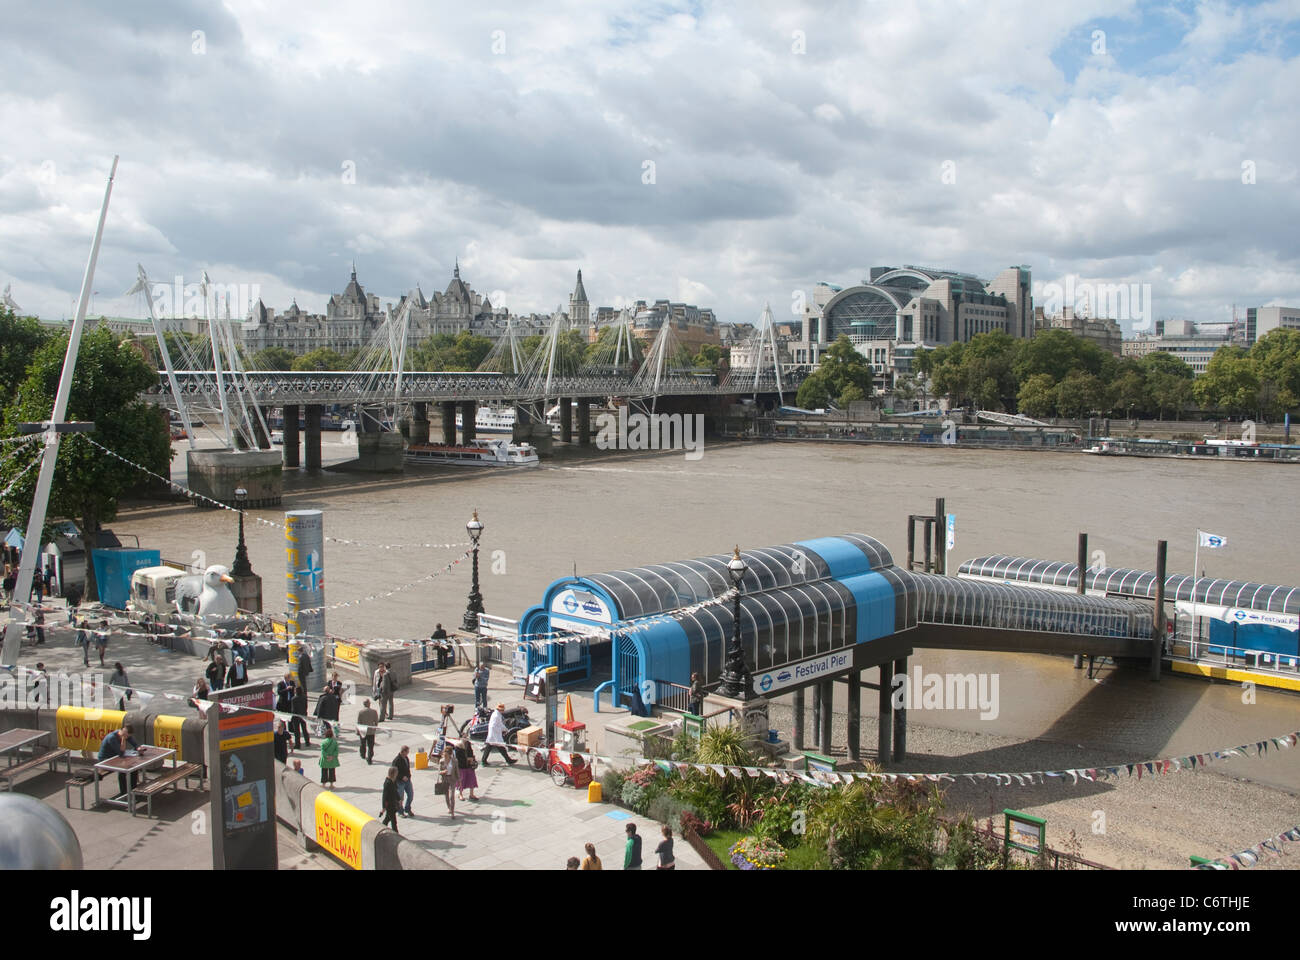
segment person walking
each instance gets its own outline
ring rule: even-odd
[[[461,738],[455,742],[454,748],[460,773],[458,792],[460,799],[464,800],[464,792],[467,788],[470,793],[469,800],[477,802],[479,798],[475,794],[478,784],[475,769],[479,763],[475,757],[471,742],[468,738]]]
[[[49,693],[49,675],[43,662],[37,662],[35,666],[35,676],[32,687],[35,710],[39,710],[42,706],[46,707],[50,706]]]
[[[78,627],[76,635],[76,642],[83,652],[83,665],[89,667],[89,661],[90,639],[86,621],[83,617],[78,623]]]
[[[602,870],[602,863],[600,859],[596,854],[595,844],[591,842],[584,843],[586,855],[583,859],[581,865],[581,870]]]
[[[509,765],[513,765],[518,761],[511,756],[506,744],[505,735],[504,713],[505,709],[504,703],[498,703],[496,710],[492,712],[489,722],[481,764],[485,767],[489,765],[488,760],[490,753],[494,750],[498,751],[505,759]]]
[[[394,719],[394,695],[396,688],[396,681],[391,670],[391,663],[385,663],[382,667],[382,674],[379,674],[377,679],[380,719]]]
[[[569,857],[566,863],[566,870],[571,870],[575,871],[580,869],[580,860],[576,857]]]
[[[109,625],[107,620],[102,620],[100,624],[100,628],[94,632],[94,639],[101,666],[105,666],[105,654],[110,640]]]
[[[304,740],[309,748],[311,744],[306,718],[308,709],[308,698],[305,686],[297,686],[294,691],[292,705],[293,716],[288,727],[293,732],[295,741],[295,749],[301,749]]]
[[[306,690],[308,684],[307,679],[314,669],[311,661],[312,653],[311,647],[305,644],[299,644],[298,649],[298,685]]]
[[[455,806],[460,778],[460,774],[455,751],[451,746],[447,746],[443,752],[440,768],[441,779],[439,785],[440,790],[443,794],[451,818],[455,819]]]
[[[44,627],[45,619],[43,609],[37,607],[34,612],[34,624],[35,642],[37,645],[44,644],[45,640],[45,634]]]
[[[319,764],[321,768],[321,784],[330,790],[336,782],[336,771],[339,765],[339,743],[334,737],[333,730],[329,723],[325,723],[323,731],[323,738],[320,745],[321,749]]]
[[[389,766],[382,788],[382,824],[389,827],[396,833],[400,833],[397,826],[397,816],[400,803],[399,790],[397,784],[398,770],[396,766]]]
[[[672,830],[668,825],[664,825],[661,830],[663,839],[655,848],[655,852],[658,858],[657,870],[675,870],[675,862],[673,852],[673,839]]]
[[[364,699],[363,708],[357,712],[357,730],[360,741],[360,755],[369,764],[373,763],[375,736],[379,720],[378,713],[372,708],[370,699]]]
[[[482,662],[476,667],[472,678],[476,709],[487,709],[488,699],[488,689],[490,673],[490,668],[486,662]]]
[[[199,700],[207,700],[210,694],[210,690],[206,681],[203,677],[199,677],[195,682],[192,692],[192,698]]]
[[[213,690],[220,691],[223,687],[227,672],[224,659],[220,653],[216,653],[205,671],[209,686]]]
[[[283,764],[287,764],[292,736],[287,729],[284,720],[277,720],[275,726],[273,747],[276,760]]]
[[[226,676],[226,688],[232,688],[245,685],[249,680],[243,657],[237,654]]]
[[[399,753],[394,759],[392,765],[397,771],[397,788],[405,800],[403,815],[407,817],[413,816],[412,810],[413,796],[413,786],[411,776],[411,767],[409,757],[409,745],[403,745],[400,749]]]
[[[11,603],[16,584],[17,575],[11,566],[6,564],[3,581],[4,600],[6,607]]]
[[[332,675],[331,679],[326,682],[325,686],[325,690],[331,691],[338,699],[341,704],[343,700],[344,688],[343,683],[338,672],[336,670]]]
[[[331,689],[327,687],[318,698],[314,716],[321,721],[337,722],[339,717],[339,701]]]
[[[689,692],[690,712],[698,716],[702,715],[703,705],[705,694],[703,677],[697,671],[691,674],[691,682]]]
[[[438,731],[438,738],[435,745],[435,753],[440,756],[447,743],[448,731],[456,732],[453,714],[454,709],[453,705],[445,704],[440,709],[440,721]]]
[[[624,870],[640,870],[642,866],[642,839],[637,833],[635,823],[628,823],[625,830],[627,838],[625,845]]]
[[[117,708],[120,711],[125,711],[125,702],[133,698],[133,692],[130,688],[129,681],[121,663],[115,662],[114,671],[109,680],[110,686],[120,691]]]

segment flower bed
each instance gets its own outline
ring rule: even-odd
[[[746,836],[732,846],[729,851],[732,862],[737,869],[746,870],[777,869],[785,860],[787,855],[785,849],[778,843],[769,839],[762,839],[752,836]]]

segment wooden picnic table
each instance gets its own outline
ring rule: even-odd
[[[114,798],[101,799],[99,788],[99,775],[94,780],[96,805],[102,803],[123,807],[135,815],[135,785],[132,775],[138,773],[142,775],[150,767],[160,764],[170,756],[174,766],[176,750],[148,745],[140,745],[136,751],[136,756],[121,755],[95,764],[94,769],[105,775],[116,774],[125,775],[127,786],[126,799]]]
[[[12,766],[19,753],[24,747],[38,743],[50,735],[51,731],[31,729],[14,729],[0,733],[0,754],[5,754],[7,761],[7,765]]]

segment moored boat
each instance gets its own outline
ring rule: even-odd
[[[405,452],[405,462],[419,464],[443,464],[477,466],[522,466],[537,465],[540,461],[535,447],[527,443],[515,445],[501,438],[485,438],[464,444],[423,443],[410,445]]]

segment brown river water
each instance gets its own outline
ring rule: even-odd
[[[464,525],[475,508],[486,527],[482,542],[482,586],[487,612],[513,618],[540,599],[547,584],[561,576],[602,571],[848,532],[868,533],[887,544],[900,564],[905,561],[907,513],[931,513],[940,495],[957,518],[956,545],[949,555],[949,569],[972,557],[996,552],[1073,561],[1080,530],[1109,565],[1154,569],[1157,538],[1169,541],[1169,572],[1191,572],[1197,527],[1228,538],[1226,549],[1200,552],[1206,573],[1281,584],[1300,584],[1295,501],[1300,468],[1287,465],[1103,458],[1078,454],[830,444],[827,443],[708,443],[701,460],[688,461],[679,453],[565,452],[535,468],[408,467],[403,477],[333,473],[287,476],[284,508],[249,513],[281,522],[284,509],[323,509],[326,535],[367,541],[368,546],[325,545],[326,604],[355,600],[416,581],[464,553],[464,549],[383,549],[381,545],[466,541]],[[1244,704],[1240,687],[1167,675],[1154,685],[1138,670],[1108,669],[1091,681],[1065,657],[923,651],[909,661],[928,672],[997,673],[1001,703],[996,719],[981,719],[976,710],[912,711],[912,721],[939,728],[1086,747],[1108,763],[1201,752],[1300,730],[1300,696],[1260,689],[1253,704]],[[426,637],[436,622],[458,626],[470,583],[467,560],[426,584],[325,614],[329,633],[366,638]],[[193,550],[206,551],[209,563],[232,561],[237,527],[233,514],[178,505],[142,505],[125,508],[113,527],[161,550],[165,558],[189,562]],[[251,564],[264,577],[264,610],[283,606],[284,539],[280,529],[248,525]],[[1289,758],[1253,769],[1252,778],[1276,786],[1300,790],[1300,764]],[[327,433],[324,455],[327,466],[353,454]],[[177,457],[174,477],[183,483],[184,453]],[[874,696],[864,696],[864,714],[874,715]]]

